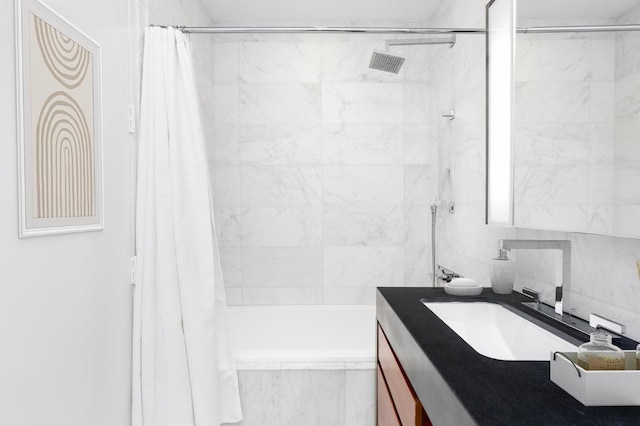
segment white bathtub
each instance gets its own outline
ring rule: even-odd
[[[230,335],[238,370],[323,369],[373,369],[375,365],[375,343],[376,329],[374,305],[306,305],[302,306],[232,306],[228,307]]]

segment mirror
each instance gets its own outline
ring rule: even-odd
[[[514,224],[516,227],[640,237],[640,31],[589,31],[524,33],[520,30],[516,34],[514,68],[514,114],[513,193]],[[520,29],[533,27],[586,26],[640,24],[640,0],[569,0],[558,2],[554,0],[518,0],[516,11],[516,26]]]

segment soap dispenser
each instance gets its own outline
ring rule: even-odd
[[[499,249],[498,257],[490,260],[490,279],[493,292],[499,294],[508,294],[512,292],[514,285],[516,272],[516,268],[514,260],[508,258],[506,249]]]

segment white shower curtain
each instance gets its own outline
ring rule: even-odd
[[[214,228],[207,158],[191,61],[189,41],[182,33],[172,28],[151,27],[145,30],[138,173],[136,227],[137,260],[134,314],[132,422],[134,426],[208,426],[241,421],[237,374],[229,346],[226,319],[226,303]]]

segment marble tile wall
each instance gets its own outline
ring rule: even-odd
[[[615,97],[615,115],[616,127],[615,142],[614,203],[614,233],[623,234],[640,235],[640,185],[636,184],[640,181],[640,145],[638,141],[638,133],[640,129],[640,111],[638,107],[640,96],[640,34],[636,32],[625,32],[616,34],[615,67],[615,82],[616,86]],[[636,7],[619,20],[621,24],[627,24],[640,22],[640,7]]]
[[[445,207],[452,201],[455,205],[455,213],[451,214],[444,208],[440,209],[437,220],[437,263],[473,279],[482,285],[489,286],[489,259],[497,255],[497,239],[510,237],[515,233],[512,229],[486,227],[485,222],[485,78],[484,74],[485,64],[484,36],[474,35],[459,35],[455,46],[445,52],[431,51],[428,70],[431,92],[430,109],[440,113],[432,115],[430,123],[435,130],[439,149],[438,175],[440,197]],[[484,27],[485,2],[479,0],[443,2],[430,23],[433,27]],[[452,120],[442,118],[441,113],[452,109],[456,110],[456,118]]]
[[[439,142],[440,165],[451,168],[451,180],[444,186],[443,197],[456,202],[456,213],[452,215],[443,212],[437,233],[439,263],[472,278],[485,285],[489,285],[489,259],[495,256],[499,238],[542,239],[568,239],[572,241],[572,282],[567,294],[569,308],[576,309],[577,315],[586,318],[591,311],[622,322],[628,326],[628,335],[640,340],[640,277],[638,271],[640,256],[640,239],[576,233],[541,231],[532,229],[491,227],[484,224],[484,85],[483,81],[484,59],[484,41],[462,36],[449,55],[433,55],[428,70],[431,86],[430,108],[438,112],[456,106],[457,118],[452,121],[437,121],[435,135]],[[552,301],[557,257],[551,252],[518,251],[510,254],[518,259],[517,289],[527,286],[543,292],[543,300]],[[429,25],[443,27],[478,27],[484,25],[484,0],[456,0],[442,3]],[[540,151],[541,158],[562,158],[562,150],[557,146]],[[595,63],[590,65],[591,72],[603,75],[612,70],[599,68]],[[594,40],[591,46],[592,50],[605,49]],[[581,140],[581,132],[575,127],[576,139]],[[571,146],[573,137],[564,140]],[[625,178],[625,182],[636,182]],[[637,214],[632,220],[637,221]]]
[[[347,426],[370,426],[375,424],[376,415],[375,406],[376,391],[375,378],[375,370],[239,370],[239,382],[241,398],[243,403],[244,419],[238,426],[273,426],[324,425]]]
[[[436,194],[437,147],[429,121],[429,89],[426,76],[427,46],[393,48],[409,57],[399,76],[368,69],[372,49],[384,49],[384,37],[365,35],[248,35],[240,36],[216,36],[214,47],[207,55],[214,84],[205,87],[211,103],[206,107],[205,128],[208,135],[217,228],[221,249],[222,264],[229,304],[374,304],[375,286],[425,285],[429,279],[429,248],[428,205],[434,202]]]
[[[515,209],[515,222],[517,226],[608,233],[613,232],[614,214],[614,150],[615,122],[614,111],[616,39],[613,33],[571,34],[517,34],[515,76],[515,171],[514,175]]]

